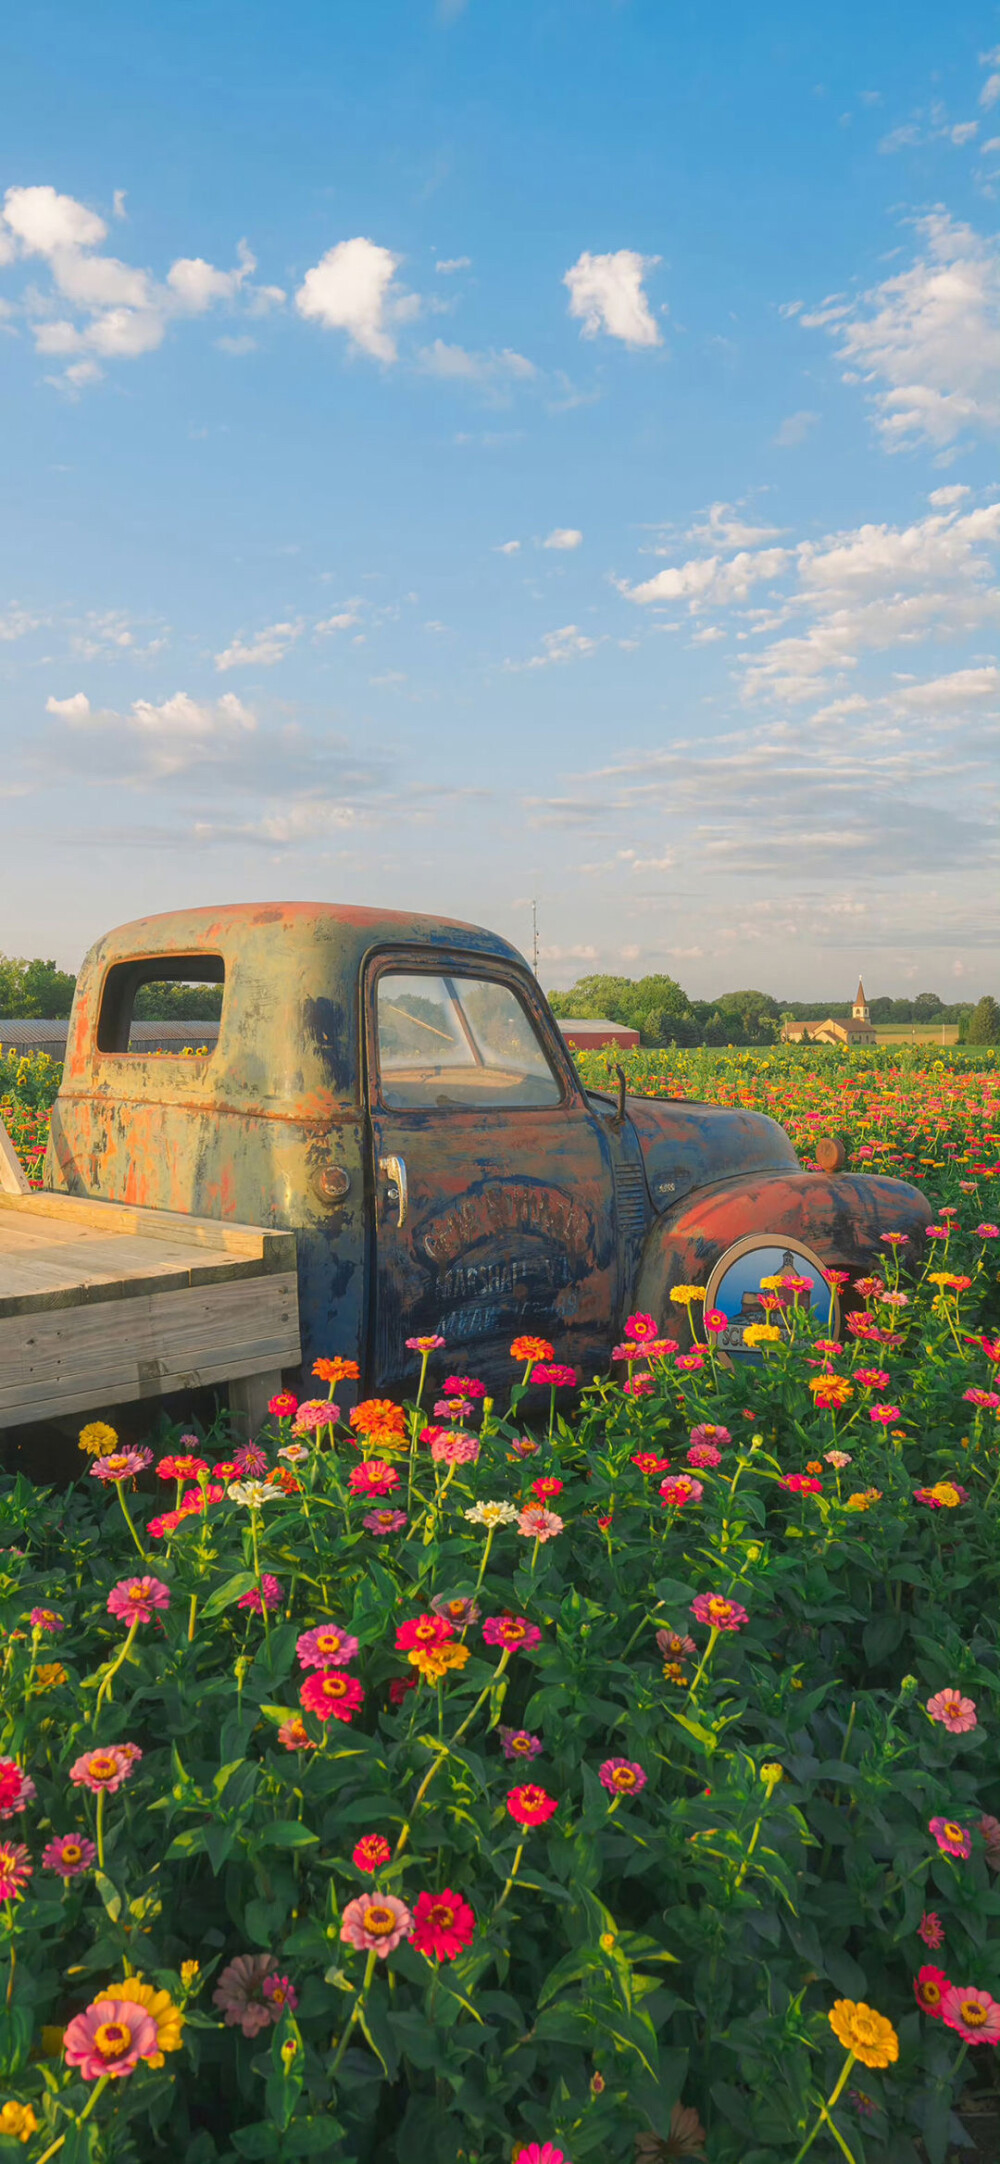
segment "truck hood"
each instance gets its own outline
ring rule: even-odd
[[[733,1177],[747,1178],[763,1172],[799,1171],[799,1161],[785,1129],[764,1115],[698,1101],[664,1102],[628,1097],[626,1111],[640,1143],[652,1204],[657,1211],[669,1211],[687,1192]]]

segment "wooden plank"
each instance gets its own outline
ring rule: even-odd
[[[0,1118],[0,1189],[13,1195],[19,1195],[31,1192],[29,1182],[18,1157],[5,1123]]]
[[[281,1390],[282,1384],[280,1367],[253,1376],[233,1377],[229,1387],[229,1407],[234,1429],[247,1440],[252,1439],[267,1417],[269,1400]]]
[[[0,1320],[0,1428],[258,1374],[297,1363],[301,1356],[295,1274],[286,1273],[148,1294],[125,1301],[68,1308]]]
[[[103,1202],[50,1190],[32,1190],[26,1195],[10,1195],[0,1190],[0,1212],[14,1210],[31,1218],[56,1217],[109,1234],[134,1234],[261,1259],[267,1269],[288,1269],[294,1257],[295,1236],[293,1232],[152,1209],[111,1202]]]
[[[128,1239],[102,1241],[91,1236],[86,1242],[51,1246],[15,1256],[0,1250],[0,1314],[33,1313],[52,1304],[63,1306],[75,1297],[83,1304],[95,1299],[129,1299],[171,1281],[179,1287],[227,1276],[262,1275],[254,1262],[148,1241]]]

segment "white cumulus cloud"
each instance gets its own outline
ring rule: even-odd
[[[836,301],[800,318],[804,326],[826,328],[838,341],[839,357],[872,387],[882,437],[890,450],[923,439],[938,447],[947,446],[968,428],[994,432],[1000,425],[1000,251],[996,240],[985,238],[938,210],[919,222],[923,251],[909,268],[890,277],[853,304]]]
[[[415,311],[414,296],[404,296],[393,283],[401,259],[388,249],[363,236],[355,236],[330,248],[317,264],[308,270],[295,296],[296,307],[303,318],[321,323],[326,328],[344,330],[356,348],[383,362],[394,362],[398,356],[393,324]]]
[[[633,347],[651,347],[661,344],[661,334],[649,307],[643,284],[646,273],[658,263],[659,257],[646,257],[633,250],[625,249],[597,256],[585,250],[562,279],[570,294],[569,314],[582,322],[582,336],[591,338],[603,332]]]
[[[565,552],[574,550],[582,544],[583,538],[582,531],[577,529],[555,528],[545,539],[542,544],[545,549]]]
[[[222,674],[235,667],[250,666],[270,667],[280,662],[302,633],[305,624],[300,620],[274,623],[248,639],[238,635],[228,647],[214,656],[216,669]]]
[[[86,694],[79,692],[62,700],[50,695],[46,702],[46,711],[60,717],[71,725],[77,725],[88,722],[91,715],[90,701]]]

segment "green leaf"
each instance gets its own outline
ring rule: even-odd
[[[113,1922],[117,1922],[120,1916],[122,1907],[122,1896],[114,1884],[102,1871],[95,1869],[94,1880],[109,1918]]]
[[[298,1821],[288,1820],[278,1820],[264,1827],[256,1836],[258,1845],[287,1849],[296,1849],[318,1844],[319,1836]]]
[[[203,1621],[218,1616],[245,1594],[256,1586],[256,1578],[252,1571],[243,1570],[234,1574],[212,1593],[202,1606],[201,1615]]]

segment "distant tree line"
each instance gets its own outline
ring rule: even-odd
[[[639,979],[596,974],[584,977],[568,990],[548,995],[557,1018],[604,1018],[638,1030],[643,1044],[651,1047],[686,1046],[762,1046],[778,1041],[784,1019],[809,1021],[850,1017],[851,1002],[784,1002],[755,989],[732,991],[710,1001],[691,999],[670,976],[652,975]],[[909,1023],[924,1027],[938,1023],[958,1023],[961,1041],[978,1044],[1000,1044],[1000,1007],[990,995],[977,1002],[945,1003],[936,993],[925,991],[911,1000],[880,997],[869,1002],[872,1023]]]
[[[54,960],[16,958],[0,954],[0,1019],[63,1018],[70,1014],[76,983],[75,975],[58,969]],[[134,1010],[136,1018],[154,1020],[215,1020],[221,1012],[222,986],[162,982],[143,986],[136,995]]]

